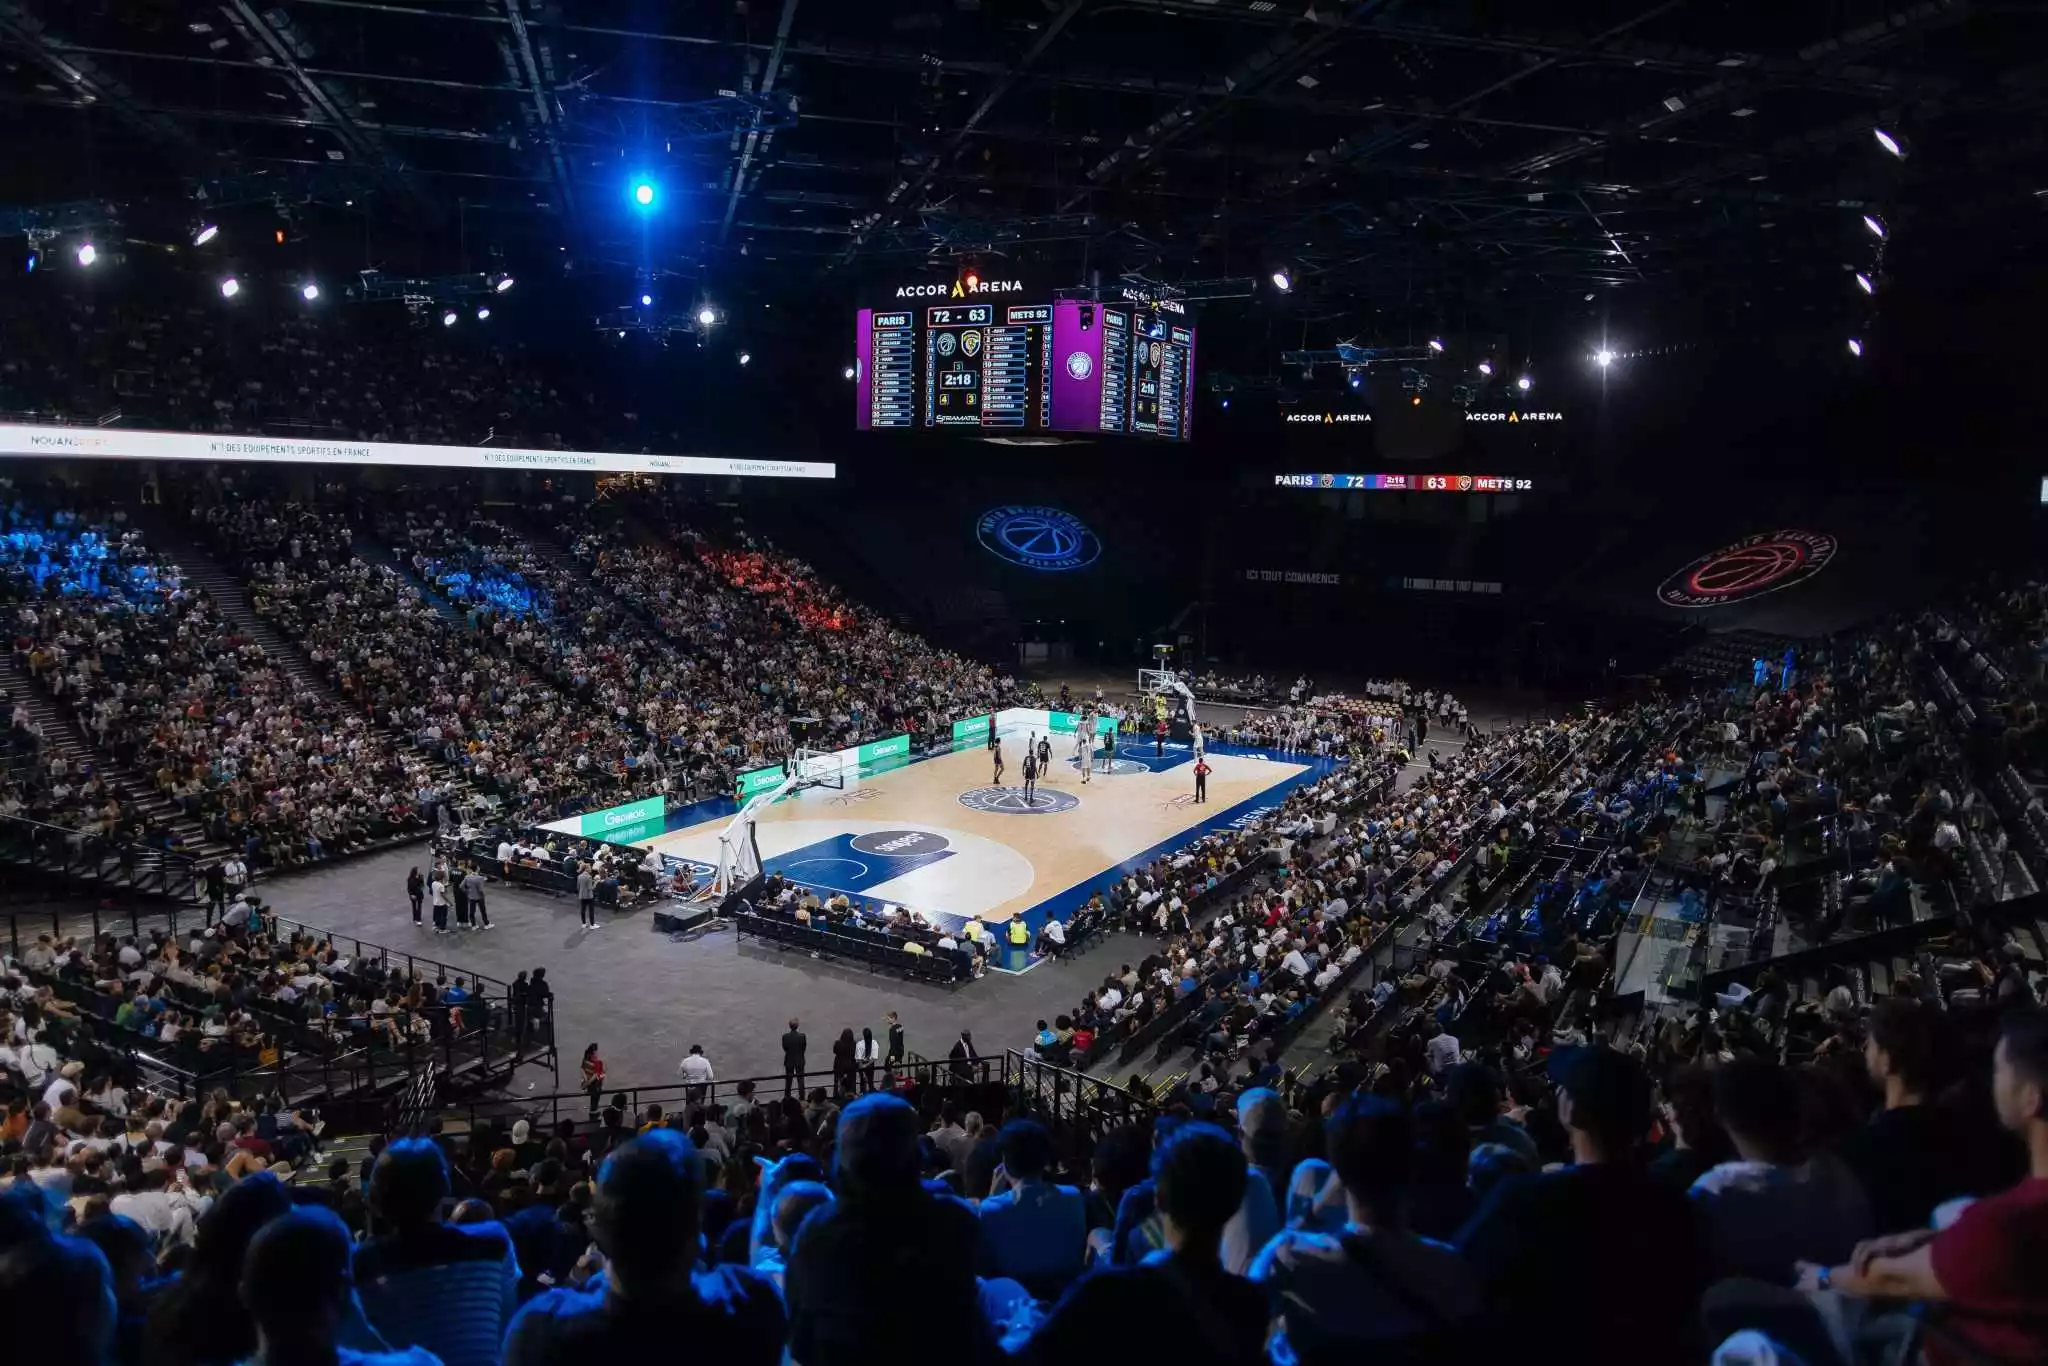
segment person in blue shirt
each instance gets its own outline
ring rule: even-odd
[[[1055,1184],[1047,1178],[1055,1156],[1051,1135],[1043,1125],[1027,1118],[1006,1123],[998,1139],[999,1166],[993,1182],[994,1193],[980,1204],[979,1272],[986,1277],[1012,1277],[1040,1299],[1054,1298],[1081,1273],[1085,1259],[1087,1231],[1086,1203],[1077,1187]]]

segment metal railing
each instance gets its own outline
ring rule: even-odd
[[[159,847],[131,843],[15,815],[0,817],[0,857],[68,877],[74,877],[140,893],[180,900],[202,900],[198,860],[191,855]]]

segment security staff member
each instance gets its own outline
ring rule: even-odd
[[[1030,933],[1021,917],[1013,917],[1008,924],[1007,934],[1009,943],[1013,948],[1028,949],[1030,942]]]

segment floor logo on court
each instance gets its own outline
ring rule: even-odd
[[[1838,543],[1833,535],[1805,530],[1784,529],[1751,536],[1699,557],[1669,575],[1657,589],[1658,601],[1675,608],[1702,608],[1735,604],[1799,584],[1819,573],[1834,558]]]
[[[850,842],[850,847],[857,852],[869,855],[890,855],[900,857],[910,857],[940,853],[949,848],[950,842],[943,836],[928,831],[910,830],[887,830],[855,836]]]
[[[1148,764],[1128,759],[1118,758],[1113,761],[1113,767],[1106,771],[1098,762],[1093,764],[1091,771],[1098,774],[1106,772],[1123,775],[1147,774],[1152,771]],[[1069,767],[1079,770],[1081,760],[1071,758],[1067,762]]]
[[[1027,804],[1022,787],[1003,787],[992,786],[966,790],[959,795],[959,803],[971,810],[994,814],[1049,814],[1070,810],[1080,805],[1078,797],[1064,791],[1037,789]]]

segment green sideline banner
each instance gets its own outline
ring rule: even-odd
[[[659,823],[665,815],[666,801],[665,796],[658,795],[594,812],[583,813],[578,818],[578,834],[600,838],[613,838],[626,827],[638,826],[650,822]]]
[[[784,776],[784,769],[778,764],[741,773],[737,780],[737,799],[743,802],[761,792],[771,790],[781,782]]]
[[[861,745],[851,752],[856,768],[863,768],[880,760],[907,757],[910,751],[910,743],[908,734],[900,734]],[[840,757],[843,764],[848,752],[840,751]]]
[[[1044,714],[1048,717],[1048,727],[1051,732],[1070,734],[1076,731],[1079,725],[1079,715],[1072,712],[1052,711]],[[1096,723],[1096,734],[1111,734],[1116,728],[1116,723],[1112,718],[1105,716],[1098,716]]]
[[[992,726],[993,716],[985,715],[954,722],[952,726],[952,741],[955,748],[976,744],[986,744]]]

